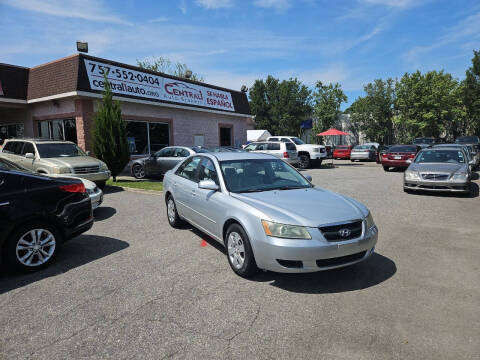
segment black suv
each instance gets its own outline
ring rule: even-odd
[[[26,271],[40,269],[51,263],[59,251],[63,242],[80,234],[90,229],[93,224],[93,219],[90,199],[82,182],[78,179],[60,178],[52,178],[34,173],[22,168],[7,160],[0,158],[0,259],[16,269]]]

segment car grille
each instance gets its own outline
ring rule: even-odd
[[[320,152],[323,153],[325,153],[326,149],[324,148],[320,148]]]
[[[341,257],[326,259],[321,259],[316,261],[317,266],[320,267],[326,267],[337,266],[360,260],[366,255],[366,251],[361,251],[363,252],[356,253],[354,254]]]
[[[319,227],[319,231],[320,230],[327,241],[343,241],[352,239],[360,237],[362,232],[362,220],[357,220],[357,221],[327,226]],[[349,230],[345,233],[349,234],[346,236],[341,236],[341,230]]]
[[[422,178],[425,180],[442,181],[447,180],[449,176],[448,174],[422,174]]]
[[[75,174],[84,174],[95,173],[99,172],[99,166],[90,166],[86,167],[74,167],[73,169]]]

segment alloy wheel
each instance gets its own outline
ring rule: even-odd
[[[228,253],[231,263],[236,269],[240,269],[243,267],[245,260],[245,249],[243,240],[240,235],[236,232],[231,232],[228,237],[227,241]]]
[[[19,262],[23,265],[30,267],[35,267],[44,264],[51,259],[55,251],[56,245],[56,240],[53,234],[49,230],[43,229],[32,229],[21,236],[16,245],[16,255]]]
[[[140,179],[144,178],[145,176],[145,171],[143,167],[139,165],[135,165],[137,166],[134,166],[133,171],[135,178]]]
[[[172,198],[169,198],[167,204],[167,213],[169,221],[173,224],[175,221],[176,213],[175,206],[174,202]]]

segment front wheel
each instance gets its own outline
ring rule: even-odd
[[[145,172],[144,167],[138,164],[135,164],[132,169],[132,172],[133,176],[137,179],[144,179],[145,177]]]
[[[251,276],[257,272],[258,270],[249,240],[243,228],[238,224],[231,224],[227,230],[226,237],[227,257],[232,270],[238,275],[246,278]]]
[[[387,172],[389,171],[389,167],[387,166],[383,166],[384,171]]]
[[[303,169],[309,168],[310,166],[310,157],[307,155],[300,155],[299,158],[299,167]]]
[[[6,248],[5,256],[8,263],[18,270],[25,272],[38,270],[47,266],[54,260],[62,244],[62,239],[60,234],[57,229],[49,224],[39,222],[35,222],[23,226],[16,230],[9,238]]]

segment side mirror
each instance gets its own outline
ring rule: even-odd
[[[26,159],[33,159],[31,160],[35,159],[35,155],[32,153],[26,153],[25,156]]]
[[[91,156],[91,151],[86,151],[86,155],[88,156]]]
[[[208,190],[217,191],[219,188],[217,184],[212,180],[202,180],[198,183],[198,187],[201,189],[205,189]]]
[[[313,180],[311,175],[306,174],[304,175],[303,175],[306,180],[310,182],[312,182],[312,180]]]

